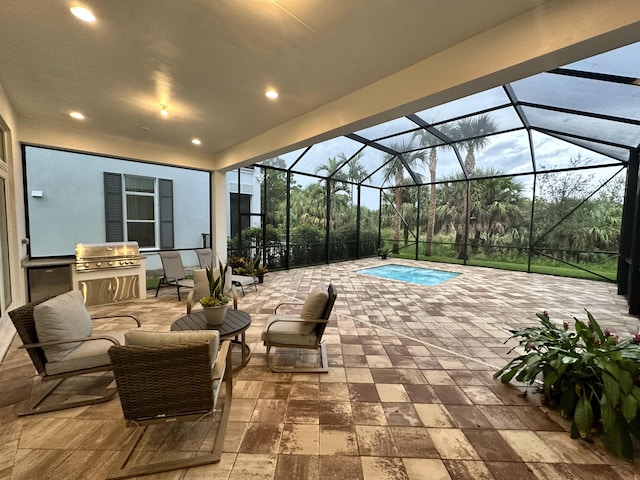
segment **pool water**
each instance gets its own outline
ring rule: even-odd
[[[423,285],[433,286],[456,277],[461,274],[453,272],[417,267],[413,267],[395,264],[374,267],[358,270],[358,273],[383,278]]]

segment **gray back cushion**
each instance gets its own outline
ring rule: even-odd
[[[34,320],[39,342],[46,342],[90,337],[92,333],[92,324],[90,316],[85,306],[81,292],[77,290],[72,290],[37,305],[34,309]],[[80,341],[51,346],[42,348],[48,361],[61,361],[69,353],[80,345]]]
[[[306,319],[316,320],[321,318],[326,306],[328,299],[328,289],[322,282],[312,290],[301,308],[300,314],[301,318]]]
[[[161,345],[169,345],[208,342],[211,354],[211,358],[214,363],[215,361],[219,347],[219,332],[214,330],[177,331],[161,332],[141,330],[132,330],[125,333],[125,345],[142,345],[146,346]]]

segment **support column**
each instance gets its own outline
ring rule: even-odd
[[[222,262],[225,262],[227,257],[227,221],[229,209],[227,192],[226,191],[226,174],[221,172],[216,171],[211,173],[211,231],[212,235],[211,242],[211,246],[215,256],[219,257]]]

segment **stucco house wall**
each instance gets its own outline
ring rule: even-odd
[[[26,197],[28,205],[30,250],[31,258],[74,255],[76,242],[97,243],[105,242],[105,216],[103,172],[109,172],[158,178],[171,179],[173,184],[174,231],[175,249],[202,247],[202,233],[210,233],[210,196],[209,173],[191,169],[179,168],[54,149],[25,146],[27,184]],[[156,255],[148,255],[147,269],[161,268]],[[195,263],[195,255],[185,251],[182,258],[186,265]]]

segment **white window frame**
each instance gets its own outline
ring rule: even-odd
[[[150,177],[142,175],[130,174],[122,174],[123,210],[123,218],[124,230],[123,234],[125,241],[129,241],[129,229],[128,231],[129,222],[142,223],[153,223],[154,227],[154,246],[140,246],[140,251],[149,250],[154,250],[158,248],[159,242],[159,204],[158,179],[154,177]],[[129,195],[134,196],[149,197],[153,197],[153,220],[149,220],[129,219],[127,198]],[[134,177],[153,180],[153,193],[147,192],[128,191],[126,187],[126,179]]]

